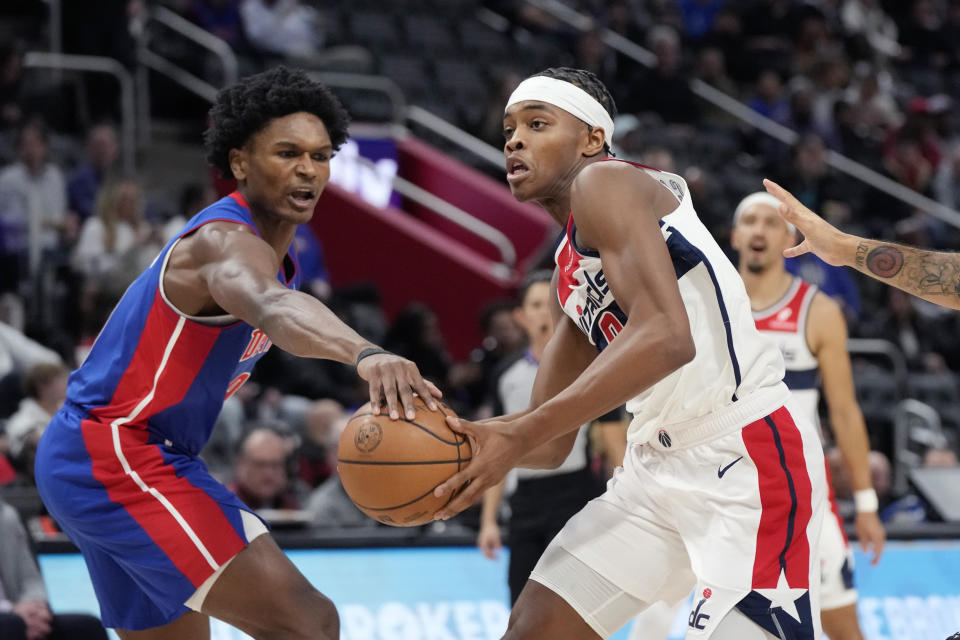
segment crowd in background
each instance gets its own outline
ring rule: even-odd
[[[960,207],[960,0],[924,0],[569,0],[570,5],[593,18],[596,29],[578,35],[543,11],[521,2],[491,0],[474,5],[506,19],[506,33],[526,47],[557,52],[556,63],[591,69],[608,85],[618,104],[616,148],[621,156],[685,176],[699,214],[725,247],[736,201],[759,187],[761,175],[772,177],[834,223],[853,231],[936,248],[957,248],[958,231],[927,212],[913,209],[833,169],[827,160],[834,150],[951,208]],[[110,87],[83,87],[80,114],[49,98],[64,88],[33,85],[21,58],[27,44],[43,41],[41,17],[34,30],[0,34],[0,107],[0,325],[0,486],[30,486],[33,449],[44,425],[63,400],[68,371],[80,362],[121,293],[193,214],[214,200],[213,187],[204,180],[187,184],[179,193],[147,197],[141,178],[121,169],[114,95]],[[378,526],[351,506],[336,477],[335,447],[345,422],[368,394],[349,366],[294,357],[272,348],[248,383],[228,400],[204,456],[213,472],[252,506],[325,526]],[[493,415],[497,377],[525,348],[525,335],[513,317],[514,300],[490,301],[477,321],[484,339],[464,361],[453,361],[432,310],[414,302],[391,319],[383,312],[376,289],[365,285],[331,291],[319,241],[306,227],[298,235],[310,290],[367,338],[417,362],[424,375],[436,382],[453,408],[469,419]],[[809,258],[789,266],[842,302],[854,337],[879,337],[893,341],[905,357],[916,392],[936,405],[946,429],[921,452],[926,464],[955,464],[960,400],[960,316]],[[375,70],[384,60],[338,35],[339,4],[301,0],[180,0],[166,4],[231,45],[250,69],[282,58],[312,67]],[[132,38],[142,21],[144,2],[116,0],[65,23],[65,50],[111,56],[133,66]],[[536,69],[523,60],[486,66],[476,81],[487,97],[485,108],[457,111],[458,124],[499,147],[504,99],[522,77]],[[931,514],[908,506],[890,487],[890,407],[880,401],[864,408],[871,431],[877,487],[890,518],[925,519]],[[694,77],[799,134],[793,145],[776,142],[694,95],[688,82]],[[648,48],[656,62],[649,69],[609,47],[602,35],[607,28]],[[875,363],[864,361],[855,370],[858,379],[878,379]],[[18,16],[43,15],[29,0],[17,0]]]

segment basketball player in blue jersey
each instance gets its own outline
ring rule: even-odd
[[[436,517],[446,518],[468,506],[513,466],[555,466],[567,456],[579,426],[624,403],[632,415],[626,457],[605,491],[571,519],[544,552],[513,609],[505,639],[579,639],[607,638],[658,600],[674,604],[695,590],[686,638],[724,640],[812,639],[819,636],[818,545],[825,505],[824,459],[815,427],[792,409],[780,350],[756,331],[743,281],[695,213],[687,186],[680,176],[608,158],[616,110],[610,94],[591,72],[553,68],[522,81],[505,106],[504,126],[507,179],[517,200],[537,202],[567,229],[556,250],[555,334],[542,354],[530,409],[481,424],[450,421],[476,443],[474,462],[436,489],[439,496],[461,490]]]
[[[786,369],[785,382],[793,393],[797,406],[812,423],[818,424],[819,385],[823,388],[834,438],[849,471],[857,510],[856,524],[857,536],[864,551],[873,548],[873,564],[878,561],[885,542],[885,533],[877,514],[878,498],[873,488],[868,460],[869,441],[863,417],[856,400],[847,345],[847,325],[839,305],[815,287],[786,271],[783,250],[794,245],[795,228],[777,214],[781,202],[767,192],[758,192],[745,197],[735,210],[731,244],[739,253],[739,271],[751,300],[758,329],[778,344],[784,357]],[[862,640],[856,609],[857,593],[853,583],[853,558],[830,488],[832,512],[826,515],[821,536],[821,618],[823,629],[831,640]]]
[[[810,252],[832,265],[851,267],[877,280],[938,305],[960,310],[960,253],[931,251],[900,244],[859,237],[840,231],[801,203],[791,194],[773,181],[764,179],[764,185],[768,192],[782,202],[778,212],[805,236],[801,243],[784,251],[784,257],[795,257]]]
[[[238,390],[271,343],[296,355],[356,363],[358,374],[369,383],[371,403],[395,416],[403,408],[410,412],[414,391],[433,403],[439,392],[421,378],[415,364],[381,350],[359,336],[316,299],[295,290],[300,279],[291,246],[296,227],[309,221],[328,179],[330,159],[347,137],[348,116],[332,93],[303,74],[280,67],[246,79],[222,92],[213,107],[206,141],[210,163],[237,183],[238,190],[195,215],[128,289],[103,328],[85,362],[69,379],[66,403],[44,433],[36,458],[36,482],[47,508],[85,557],[106,626],[115,627],[123,640],[201,639],[210,637],[208,616],[216,617],[257,638],[339,639],[339,620],[333,604],[309,584],[266,533],[266,526],[231,492],[210,476],[199,456],[225,398]]]

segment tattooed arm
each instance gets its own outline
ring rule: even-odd
[[[799,202],[789,192],[770,180],[763,180],[767,191],[781,201],[780,214],[804,235],[804,240],[798,245],[783,252],[786,257],[794,257],[810,252],[832,265],[852,267],[873,278],[939,305],[960,310],[960,253],[929,251],[898,244],[862,238],[841,232]]]

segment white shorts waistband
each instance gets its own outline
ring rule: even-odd
[[[685,421],[661,426],[647,442],[641,443],[661,451],[674,451],[698,445],[745,426],[768,415],[787,403],[790,397],[790,390],[781,382],[775,387],[759,390],[722,408],[700,417]]]

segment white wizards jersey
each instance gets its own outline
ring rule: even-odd
[[[629,400],[626,406],[633,418],[626,434],[631,442],[650,442],[660,430],[660,442],[670,446],[663,434],[689,430],[710,420],[741,426],[766,414],[756,415],[758,405],[780,407],[789,395],[782,383],[784,364],[778,348],[759,334],[753,320],[749,299],[739,274],[694,211],[687,185],[681,177],[639,165],[635,165],[672,192],[678,202],[677,208],[660,220],[660,229],[671,258],[697,352],[693,360]],[[555,255],[558,271],[558,297],[563,310],[601,352],[620,333],[628,319],[613,297],[604,274],[599,252],[578,246],[572,213]]]
[[[817,359],[810,350],[806,336],[807,319],[811,302],[819,289],[795,276],[789,289],[782,299],[770,307],[753,313],[757,328],[777,344],[784,359],[786,372],[783,380],[792,392],[796,406],[812,424],[819,425],[818,405],[819,401],[819,372]]]

